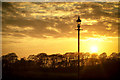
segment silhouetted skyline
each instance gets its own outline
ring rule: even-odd
[[[36,55],[29,55],[29,57],[27,58],[22,58],[19,60],[18,61],[18,56],[14,53],[10,53],[6,55],[2,56],[2,80],[9,80],[7,79],[16,80],[20,79],[25,80],[27,79],[32,80],[41,80],[39,79],[45,80],[49,80],[47,79],[54,80],[59,80],[63,79],[70,80],[78,80],[78,76],[79,76],[79,80],[90,80],[88,79],[97,80],[112,80],[119,79],[120,69],[119,70],[120,64],[120,53],[112,53],[109,57],[105,52],[100,54],[101,55],[86,53],[80,53],[81,56],[80,57],[79,75],[77,75],[78,70],[77,67],[78,65],[77,60],[78,62],[77,55],[79,54],[75,53],[70,52],[72,53],[67,53],[62,55],[60,54],[47,55],[46,53],[40,53]]]

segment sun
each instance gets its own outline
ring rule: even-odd
[[[91,52],[94,53],[98,51],[98,50],[97,46],[92,46],[91,48]]]

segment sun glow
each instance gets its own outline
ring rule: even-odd
[[[97,46],[92,46],[91,48],[91,52],[94,53],[98,51],[98,50]]]

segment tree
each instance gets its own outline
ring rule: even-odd
[[[118,58],[120,58],[120,51],[118,54]]]
[[[84,66],[84,61],[85,63],[84,59],[85,61],[85,54],[83,53],[78,54],[80,55],[80,66]]]
[[[118,58],[118,54],[114,52],[110,55],[110,58],[114,59]]]
[[[54,69],[58,64],[58,63],[61,58],[61,62],[63,57],[63,56],[59,54],[53,54],[49,56],[49,58],[50,56],[52,61],[51,65]]]
[[[2,56],[2,60],[6,60],[10,63],[15,63],[17,60],[18,56],[14,53],[9,53],[9,54]]]
[[[86,60],[87,59],[90,57],[90,53],[88,52],[87,51],[84,55]]]
[[[35,56],[39,58],[47,57],[47,54],[45,53],[40,53]]]
[[[47,64],[47,54],[45,53],[40,53],[36,55],[37,60],[38,58],[38,63],[43,67],[45,67],[45,64]]]
[[[15,63],[18,59],[17,60],[18,56],[14,53],[8,53],[7,55],[3,55],[2,58],[2,63],[3,67],[8,67],[12,64],[10,63]]]
[[[99,60],[100,58],[101,62],[104,62],[106,60],[107,54],[105,52],[99,55]]]
[[[98,55],[96,53],[92,53],[94,54],[91,54],[91,58],[97,58]]]
[[[36,56],[34,55],[29,55],[27,59],[32,61],[36,61]]]
[[[75,57],[76,56],[75,53],[71,52],[68,52],[63,55],[65,58],[65,65],[66,67],[71,66],[71,59],[72,61]]]
[[[91,61],[92,65],[93,65],[97,64],[98,60],[97,57],[99,56],[95,53],[91,54]]]
[[[91,53],[88,52],[84,53],[84,64],[87,65],[88,60],[90,56],[90,54]]]

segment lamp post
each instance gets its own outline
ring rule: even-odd
[[[83,30],[81,29],[80,28],[81,21],[79,15],[77,21],[76,19],[77,24],[78,36],[78,80],[79,78],[79,67],[80,63],[79,65],[80,59],[79,60],[80,57],[79,53],[80,51],[80,30]]]

